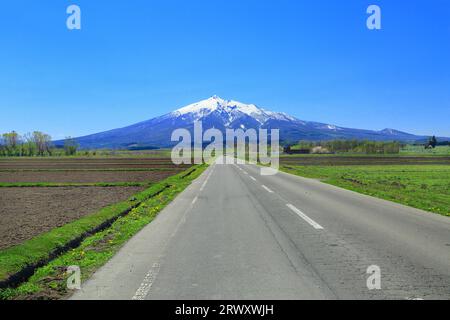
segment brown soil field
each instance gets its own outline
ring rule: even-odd
[[[290,156],[286,157],[281,157],[279,162],[283,165],[298,165],[302,166],[315,165],[321,166],[356,165],[422,165],[443,164],[450,165],[450,157],[409,157],[403,156],[401,157],[387,156],[313,156]]]
[[[62,158],[19,158],[17,159],[12,159],[0,160],[0,170],[71,170],[86,170],[125,169],[140,169],[163,168],[185,168],[190,167],[187,165],[177,166],[173,164],[170,158],[152,158],[134,158],[97,158],[70,158],[66,159]]]
[[[104,207],[124,200],[144,189],[144,187],[46,187],[0,188],[0,250],[19,244],[36,236],[95,212]],[[0,160],[0,182],[5,183],[104,183],[127,182],[158,182],[185,169],[189,165],[179,166],[174,165],[170,158],[8,158]]]
[[[49,188],[41,187],[39,188],[2,188],[0,191],[0,249],[4,249],[19,244],[36,236],[95,212],[102,208],[111,204],[126,200],[131,196],[145,189],[141,187],[112,187],[108,188],[92,187],[67,187]]]
[[[164,179],[179,172],[180,172],[179,168],[168,171],[28,171],[6,172],[0,172],[0,182],[7,183],[45,182],[52,183],[98,183],[102,182],[106,183],[123,182],[156,182]]]

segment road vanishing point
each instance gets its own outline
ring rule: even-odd
[[[149,300],[172,299],[178,300],[217,299],[234,300],[291,299],[450,299],[450,218],[360,194],[308,179],[280,172],[272,176],[260,176],[260,167],[250,164],[216,164],[210,167],[158,215],[156,219],[137,234],[104,266],[95,273],[71,298],[78,300],[102,299]],[[369,289],[367,282],[372,274],[367,272],[370,266],[378,266],[380,271],[380,289]]]

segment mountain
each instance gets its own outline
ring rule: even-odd
[[[228,128],[233,129],[260,129],[279,129],[282,143],[291,143],[303,140],[360,139],[383,141],[398,141],[411,142],[428,138],[424,136],[419,136],[391,129],[386,129],[379,131],[346,128],[317,122],[303,121],[284,113],[268,111],[251,104],[245,104],[237,101],[220,99],[222,98],[215,96],[187,106],[165,115],[126,127],[77,138],[81,148],[150,148],[169,147],[175,145],[171,140],[171,134],[175,129],[184,128],[193,132],[194,121],[202,121],[203,130],[214,128],[224,131]],[[57,141],[55,145],[61,145],[63,141]]]

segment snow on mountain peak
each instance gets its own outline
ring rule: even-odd
[[[218,112],[222,114],[227,114],[228,118],[227,124],[244,115],[250,116],[263,125],[268,119],[295,121],[296,119],[287,115],[287,114],[268,111],[260,108],[253,104],[247,104],[232,100],[226,100],[214,95],[208,99],[195,103],[189,105],[179,109],[172,113],[173,115],[180,116],[190,115],[196,120],[200,120],[204,117],[209,115],[214,112]]]
[[[196,113],[200,112],[204,114],[207,113],[213,112],[219,109],[223,109],[225,111],[230,111],[238,109],[240,111],[245,113],[256,112],[260,109],[253,105],[248,105],[235,101],[229,100],[225,100],[215,95],[210,98],[199,102],[188,105],[175,111],[181,115],[189,113]]]

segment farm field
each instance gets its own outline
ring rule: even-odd
[[[0,250],[19,244],[40,234],[64,225],[96,211],[111,204],[125,200],[134,194],[143,190],[143,187],[109,187],[105,188],[91,187],[64,187],[52,188],[41,187],[37,188],[1,188],[0,222]]]
[[[35,179],[45,181],[30,187],[24,187],[22,183],[12,183],[18,187],[7,187],[0,182],[0,206],[4,205],[4,212],[0,212],[1,237],[0,242],[0,299],[54,299],[63,298],[69,293],[66,286],[67,275],[64,266],[75,265],[80,266],[84,280],[104,264],[134,235],[153,220],[164,207],[169,203],[206,169],[207,165],[199,165],[179,167],[164,160],[165,170],[157,170],[128,166],[131,160],[134,164],[135,159],[121,160],[119,169],[110,165],[100,169],[75,169],[66,165],[64,170],[46,169],[42,170],[26,169],[3,170],[4,173],[43,174]],[[81,181],[76,174],[87,173],[98,178],[94,186],[74,186],[66,182],[47,188],[48,174],[60,174],[75,175],[74,181]],[[139,179],[136,173],[147,175],[135,186],[119,183],[109,187],[103,187],[105,175],[112,172],[121,175],[117,180],[123,180],[129,172],[131,176],[129,180]],[[85,159],[77,159],[82,163]],[[117,158],[111,162],[117,163]]]
[[[174,168],[169,170],[153,171],[85,171],[17,171],[13,172],[7,171],[0,171],[0,186],[4,183],[96,183],[100,182],[107,183],[134,182],[157,182],[181,171],[182,170]]]
[[[450,165],[450,156],[407,156],[381,155],[377,156],[359,155],[289,155],[289,156],[280,156],[280,164],[288,166],[292,165],[309,166],[323,166],[356,165],[440,165]]]
[[[400,150],[400,155],[426,155],[430,156],[437,155],[445,155],[450,156],[450,146],[436,146],[435,148],[431,149],[426,149],[422,146],[406,145],[408,146],[406,146]]]
[[[145,158],[124,157],[120,158],[40,158],[0,159],[0,250],[12,247],[41,234],[97,212],[101,209],[113,204],[126,200],[150,186],[169,177],[186,170],[187,166],[176,166],[172,163],[170,158]]]
[[[318,179],[323,182],[365,194],[377,197],[446,216],[450,216],[450,165],[404,164],[400,161],[395,164],[387,161],[385,165],[378,165],[379,161],[373,161],[374,164],[361,165],[356,163],[352,165],[336,165],[336,162],[329,162],[327,166],[323,163],[314,165],[306,165],[301,161],[296,162],[292,161],[288,162],[282,161],[281,170],[304,177]],[[355,159],[347,160],[342,161],[355,162]],[[370,163],[367,158],[361,162]]]
[[[0,171],[7,171],[28,170],[32,171],[47,170],[55,171],[58,170],[67,170],[71,171],[80,170],[105,170],[109,171],[118,170],[139,170],[143,171],[148,170],[154,170],[181,169],[189,167],[187,166],[174,166],[170,158],[152,158],[148,159],[136,158],[86,158],[17,158],[13,159],[9,158],[4,159],[0,159]]]

